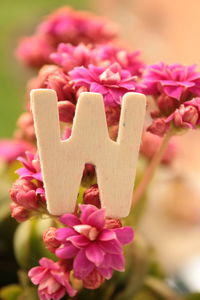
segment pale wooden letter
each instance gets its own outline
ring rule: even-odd
[[[116,143],[109,138],[106,120],[102,95],[95,93],[82,93],[78,100],[73,125],[71,137],[67,140],[61,142],[60,135],[56,91],[45,89],[31,91],[31,105],[33,114],[38,147],[47,201],[47,207],[50,213],[54,215],[59,215],[74,211],[83,170],[85,163],[91,163],[95,165],[96,169],[102,207],[106,208],[107,216],[112,217],[123,217],[127,216],[130,210],[137,161],[145,112],[145,96],[137,93],[128,93],[123,97],[118,138]]]

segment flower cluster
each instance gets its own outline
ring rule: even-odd
[[[144,83],[146,86],[146,93],[154,97],[155,102],[157,109],[152,111],[151,115],[153,119],[153,123],[149,126],[149,131],[162,137],[173,125],[176,128],[197,128],[199,116],[198,103],[198,98],[200,94],[200,72],[196,72],[196,65],[184,66],[180,64],[175,64],[169,65],[164,63],[160,63],[148,67],[144,76]]]
[[[71,286],[69,282],[69,274],[73,269],[73,277],[82,281],[84,287],[90,289],[96,289],[103,283],[105,279],[111,279],[113,270],[124,271],[125,265],[122,246],[129,243],[133,240],[133,231],[131,227],[123,227],[119,221],[114,219],[106,219],[105,214],[105,209],[99,208],[93,205],[83,203],[80,207],[80,214],[66,214],[60,217],[60,221],[66,226],[58,229],[51,227],[43,236],[44,242],[47,248],[54,253],[60,260],[56,263],[44,258],[40,260],[41,267],[35,267],[29,271],[29,276],[34,284],[39,285],[39,293],[40,299],[48,299],[49,296],[53,299],[59,299],[66,293],[73,297],[76,293]],[[53,284],[48,288],[50,282]]]
[[[43,65],[51,62],[50,55],[61,42],[77,45],[81,42],[85,44],[95,44],[108,42],[116,37],[117,33],[115,26],[101,18],[85,12],[77,12],[68,7],[62,7],[47,17],[45,19],[38,27],[34,35],[30,37],[26,37],[21,40],[16,52],[17,57],[26,64],[33,67],[40,67]]]

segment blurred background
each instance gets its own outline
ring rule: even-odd
[[[0,138],[11,137],[18,117],[23,109],[25,87],[27,80],[32,74],[14,58],[14,50],[20,37],[32,34],[35,27],[40,21],[42,17],[58,7],[64,5],[70,5],[81,10],[86,9],[102,15],[115,22],[119,27],[123,41],[133,49],[141,49],[142,56],[147,63],[154,63],[161,60],[168,62],[176,62],[187,64],[200,63],[200,20],[199,16],[200,6],[199,0],[114,0],[63,0],[39,1],[21,0],[15,1],[7,0],[0,3],[0,30],[1,34],[0,45]],[[200,277],[192,264],[195,259],[195,265],[200,270],[200,174],[200,158],[199,154],[200,144],[200,135],[198,131],[189,133],[178,139],[179,149],[179,154],[173,166],[173,172],[167,174],[161,170],[154,181],[152,187],[152,194],[147,205],[148,213],[140,225],[140,229],[148,238],[151,243],[156,246],[158,254],[165,269],[170,273],[178,272],[185,274],[183,262],[187,262],[187,270],[193,269],[193,284],[196,290],[200,290],[200,282],[194,276]],[[190,195],[190,199],[185,199],[185,194]],[[171,196],[165,200],[166,194]],[[170,190],[166,191],[166,184]]]

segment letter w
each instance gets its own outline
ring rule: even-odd
[[[95,164],[100,194],[101,205],[106,208],[107,216],[112,217],[124,217],[128,215],[130,209],[138,154],[145,112],[145,96],[137,93],[127,93],[123,98],[118,137],[116,143],[109,138],[102,95],[95,93],[82,93],[78,99],[71,137],[65,141],[61,141],[56,94],[53,90],[42,89],[31,91],[31,105],[33,114],[42,172],[47,200],[47,207],[49,212],[54,215],[59,215],[74,211],[85,162]]]

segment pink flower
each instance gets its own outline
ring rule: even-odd
[[[18,59],[27,65],[33,67],[37,67],[37,68],[43,65],[43,64],[50,63],[50,59],[49,56],[54,50],[51,39],[45,35],[41,35],[37,34],[39,35],[35,35],[28,37],[24,37],[20,42],[16,50],[16,55]]]
[[[119,123],[121,110],[120,106],[105,106],[105,110],[107,123],[108,127],[118,125]]]
[[[83,282],[83,286],[88,289],[96,289],[100,287],[105,280],[105,278],[96,270],[98,269],[94,269],[90,274],[85,277],[84,276]]]
[[[23,222],[27,220],[28,220],[29,216],[29,210],[28,210],[25,208],[19,205],[14,202],[12,202],[10,206],[11,214],[12,217],[16,219],[17,222]]]
[[[62,228],[57,230],[56,238],[62,243],[61,247],[56,250],[56,255],[63,259],[67,259],[74,258],[73,268],[75,277],[82,279],[88,276],[90,273],[96,269],[103,277],[107,279],[111,278],[113,270],[124,271],[124,258],[122,250],[122,245],[129,243],[133,240],[133,231],[131,227],[125,227],[110,229],[106,229],[105,209],[99,209],[92,205],[80,205],[80,218],[72,214],[65,214],[60,219],[64,224],[68,226],[67,228]]]
[[[59,101],[58,104],[59,115],[59,119],[61,122],[72,123],[73,121],[73,120],[75,113],[75,105],[69,101]]]
[[[200,73],[195,71],[196,66],[194,65],[188,66],[184,66],[180,64],[173,64],[169,65],[162,62],[161,63],[149,66],[147,69],[146,75],[144,77],[144,82],[147,86],[147,93],[151,95],[158,95],[163,93],[170,97],[174,98],[178,100],[185,101],[188,97],[195,96],[200,96]]]
[[[40,165],[39,159],[38,155],[27,151],[26,154],[26,158],[20,157],[18,159],[23,165],[24,167],[17,170],[16,172],[19,176],[20,174],[20,178],[31,179],[35,179],[42,182],[42,177]]]
[[[70,284],[69,280],[69,276],[70,270],[67,270],[62,264],[56,263],[49,259],[43,257],[39,262],[40,266],[31,269],[28,274],[33,284],[38,285],[38,295],[41,300],[61,300],[66,293],[71,297],[74,297],[77,293]]]
[[[164,135],[168,130],[170,126],[166,123],[165,118],[158,118],[154,120],[153,120],[152,124],[149,126],[147,130],[153,134],[157,135],[161,137],[165,136]]]
[[[60,246],[60,242],[56,239],[56,233],[57,229],[54,227],[49,227],[48,230],[43,233],[43,240],[46,247],[50,252],[54,253],[56,249]]]
[[[98,45],[94,51],[96,54],[97,59],[105,66],[106,65],[108,66],[116,62],[124,69],[128,70],[131,74],[132,75],[141,76],[145,66],[144,64],[138,57],[141,53],[138,51],[129,52],[125,49],[116,46],[111,44],[106,44],[104,45]]]
[[[161,145],[162,141],[162,138],[154,134],[151,134],[150,132],[146,132],[143,134],[142,141],[140,148],[140,154],[142,154],[145,158],[150,159],[155,155]],[[165,164],[170,164],[173,160],[176,154],[176,145],[174,140],[171,142],[170,142],[166,150],[162,159],[162,163]]]
[[[17,121],[17,125],[18,127],[14,135],[16,139],[20,140],[22,139],[31,143],[35,143],[35,139],[36,141],[34,126],[32,114],[30,112],[26,112],[22,114],[21,115]],[[29,150],[28,148],[25,150]]]
[[[184,102],[185,103],[181,104],[179,108],[175,110],[175,112],[169,116],[166,120],[166,123],[170,123],[173,122],[174,126],[178,128],[183,128],[188,129],[186,128],[192,129],[196,129],[196,127],[200,125],[200,98],[194,98],[190,101]]]
[[[174,112],[176,108],[180,105],[180,103],[179,101],[175,99],[170,97],[163,93],[163,94],[160,95],[157,100],[157,105],[159,109],[159,112],[163,115],[169,116],[173,111]]]
[[[116,30],[112,24],[110,24],[103,19],[95,16],[89,13],[83,12],[75,12],[72,8],[66,7],[62,7],[48,16],[46,18],[37,29],[38,33],[46,35],[52,38],[56,44],[63,42],[70,43],[76,45],[81,42],[84,42],[85,44],[94,43],[99,43],[106,42],[116,37]]]
[[[41,187],[39,187],[34,183],[26,179],[18,179],[13,185],[10,191],[10,196],[13,201],[17,204],[27,209],[32,210],[36,210],[38,209],[40,205],[45,203],[44,193],[44,189]]]
[[[83,198],[83,202],[86,204],[91,204],[99,208],[101,207],[100,200],[98,185],[96,184],[93,185],[88,189],[84,192]]]
[[[91,65],[88,66],[88,68],[82,67],[76,67],[71,71],[69,73],[75,83],[75,87],[80,88],[85,87],[88,91],[93,92],[101,93],[104,98],[105,105],[111,106],[115,106],[121,104],[122,96],[126,93],[132,91],[137,91],[141,87],[136,81],[136,77],[131,76],[130,72],[121,68],[119,64],[116,63],[107,68],[102,67],[98,67]]]
[[[33,146],[29,143],[25,141],[21,140],[16,140],[2,139],[4,140],[0,140],[0,160],[10,163],[17,159],[17,157],[23,155],[26,150],[32,151],[33,150]]]
[[[65,73],[71,70],[76,66],[83,66],[87,67],[90,64],[95,62],[95,58],[92,49],[91,51],[91,46],[87,46],[83,44],[80,44],[76,46],[70,45],[72,44],[68,44],[61,43],[58,47],[57,52],[51,54],[51,58],[54,63],[60,66],[64,69]]]

